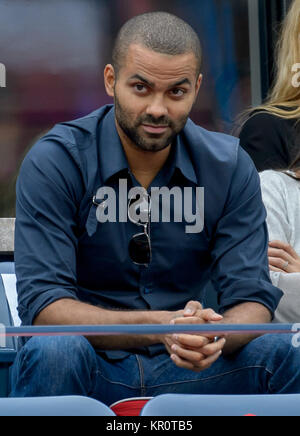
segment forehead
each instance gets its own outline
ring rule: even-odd
[[[181,79],[187,78],[192,81],[196,79],[197,63],[196,56],[192,53],[186,53],[179,55],[171,55],[159,53],[138,44],[133,44],[129,47],[125,63],[120,72],[129,77],[136,74],[140,75],[155,83],[175,82]]]

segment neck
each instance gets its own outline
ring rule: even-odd
[[[119,134],[130,168],[133,174],[140,184],[146,189],[147,189],[156,176],[163,167],[168,158],[171,149],[171,145],[160,151],[154,152],[145,151],[136,146],[125,134],[116,121],[117,130]]]

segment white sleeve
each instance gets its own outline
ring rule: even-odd
[[[293,201],[293,192],[289,192],[289,189],[281,175],[273,171],[266,171],[260,174],[263,201],[267,211],[267,223],[270,240],[277,240],[291,244],[292,227],[292,223],[290,223],[288,211],[289,207],[288,201]],[[284,294],[275,313],[274,322],[285,323],[292,323],[299,322],[300,318],[300,273],[283,273],[270,271],[270,275],[273,285],[281,289]]]
[[[295,323],[300,321],[300,273],[273,273],[274,274],[278,274],[276,286],[282,290],[284,294],[275,313],[273,322],[278,323]],[[273,282],[272,273],[271,273],[272,282]]]
[[[275,171],[266,171],[260,174],[262,194],[263,201],[267,211],[267,223],[270,241],[274,240],[278,240],[286,243],[290,243],[292,230],[288,217],[287,196],[286,187],[283,181]]]

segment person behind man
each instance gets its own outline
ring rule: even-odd
[[[258,171],[271,170],[286,170],[296,160],[300,147],[300,81],[299,70],[300,48],[299,40],[300,28],[300,0],[294,0],[291,4],[287,15],[282,24],[275,53],[275,78],[265,102],[259,106],[247,111],[240,117],[242,126],[239,135],[242,146],[251,157]]]
[[[272,283],[283,291],[284,295],[275,313],[274,322],[298,322],[300,315],[299,285],[300,273],[299,205],[300,147],[300,92],[299,71],[300,47],[299,43],[300,25],[300,0],[294,0],[291,4],[287,15],[282,24],[278,40],[275,59],[276,63],[276,70],[275,79],[266,101],[261,105],[244,114],[247,118],[240,133],[241,144],[252,158],[260,173],[263,199],[267,212],[267,222],[270,242],[269,247],[269,264]]]
[[[300,274],[300,227],[299,223],[300,211],[300,151],[298,156],[288,169],[280,171],[268,170],[260,173],[262,193],[263,201],[267,211],[267,223],[270,240],[268,254],[269,261],[270,275],[273,284],[281,289],[284,295],[275,313],[274,322],[297,323],[300,316],[300,296],[299,292]]]
[[[254,166],[236,138],[206,131],[192,122],[189,115],[201,86],[201,46],[197,35],[187,23],[168,13],[157,12],[140,15],[129,20],[119,32],[113,52],[113,62],[104,68],[105,91],[114,99],[114,106],[106,106],[79,120],[58,124],[31,149],[24,161],[18,178],[15,256],[20,316],[23,324],[46,325],[79,324],[83,325],[140,324],[269,323],[283,293],[271,284],[268,273],[266,216],[261,197],[259,178]],[[292,347],[290,336],[268,335],[256,338],[245,335],[216,339],[199,335],[127,335],[86,337],[32,337],[19,352],[12,370],[12,396],[65,395],[76,394],[90,396],[109,404],[126,397],[153,396],[166,392],[189,393],[284,393],[300,391],[299,352]],[[202,307],[202,292],[210,276],[218,291],[221,315]],[[158,187],[177,193],[172,201],[152,201]],[[130,194],[133,188],[144,188],[137,215]],[[158,205],[163,213],[169,209],[172,220],[152,219]],[[185,219],[179,219],[181,210],[174,206],[180,190]],[[202,225],[188,226],[195,210],[202,219]]]

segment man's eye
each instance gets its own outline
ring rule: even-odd
[[[138,92],[142,92],[146,90],[146,87],[144,85],[140,84],[136,84],[135,87],[135,88]]]
[[[171,91],[171,92],[174,96],[179,97],[183,96],[185,93],[185,91],[179,88],[176,88]]]

